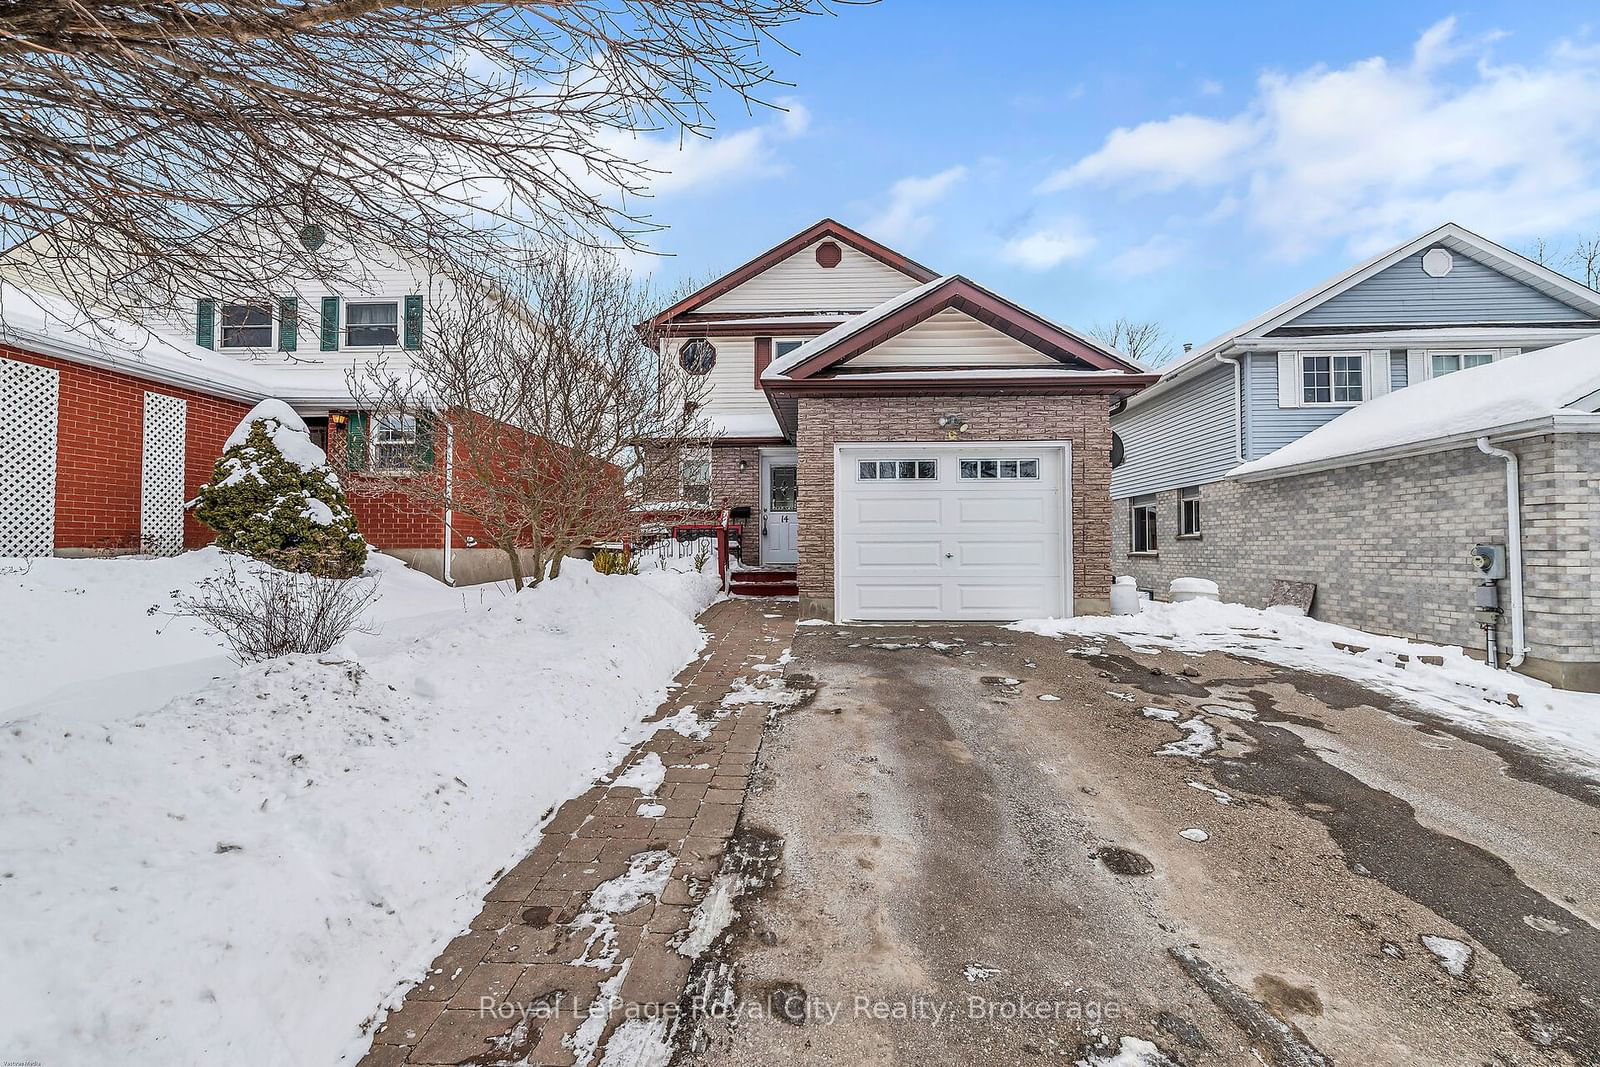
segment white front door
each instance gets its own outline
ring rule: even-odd
[[[836,463],[837,621],[939,620],[1008,621],[1066,615],[1071,559],[1066,516],[1070,491],[1065,477],[1067,446],[1058,443],[1035,445],[964,443],[954,446],[841,445]]]
[[[763,450],[761,461],[761,531],[760,554],[762,565],[797,563],[797,463],[795,450]]]

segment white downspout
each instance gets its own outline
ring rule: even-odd
[[[1524,662],[1527,650],[1525,639],[1521,523],[1520,473],[1519,460],[1515,453],[1491,445],[1488,436],[1477,438],[1477,448],[1485,454],[1505,460],[1507,515],[1507,565],[1511,602],[1511,657],[1506,663],[1507,668],[1516,668]]]
[[[446,500],[446,507],[444,511],[444,534],[442,578],[446,585],[453,585],[452,565],[453,549],[453,512],[448,503],[453,497],[453,425],[447,423],[445,443],[446,447],[445,480],[444,484]]]

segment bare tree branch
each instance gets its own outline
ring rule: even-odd
[[[1090,335],[1102,343],[1150,367],[1157,367],[1169,361],[1174,355],[1172,344],[1163,327],[1155,321],[1135,321],[1122,316],[1109,323],[1095,323],[1089,330]]]
[[[37,0],[0,5],[0,249],[22,250],[33,275],[72,298],[81,308],[135,317],[145,308],[179,308],[198,295],[260,297],[290,279],[348,282],[363,262],[382,250],[438,272],[503,276],[524,263],[528,250],[559,243],[636,246],[654,226],[635,201],[648,188],[649,170],[617,148],[620,132],[675,131],[680,137],[708,135],[713,97],[729,91],[749,106],[775,75],[761,53],[785,26],[841,0],[310,0],[229,0],[204,4],[150,0]]]

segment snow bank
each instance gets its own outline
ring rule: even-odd
[[[1459,647],[1433,645],[1372,634],[1303,617],[1201,599],[1181,604],[1146,603],[1143,613],[1132,616],[1088,616],[1066,620],[1036,620],[1013,623],[1010,629],[1056,637],[1070,635],[1099,640],[1113,636],[1138,651],[1222,652],[1347,678],[1483,732],[1512,740],[1537,753],[1561,759],[1587,775],[1600,780],[1600,695],[1561,691],[1529,677],[1494,669],[1467,656]],[[1424,656],[1441,660],[1439,666],[1422,661]]]
[[[157,637],[143,606],[206,571],[206,552],[169,560],[39,561],[30,573],[4,577],[6,637],[31,641],[4,663],[8,682],[46,689],[76,667],[122,685],[130,668],[201,656],[211,683],[155,709],[128,708],[110,687],[94,714],[33,706],[0,736],[0,823],[6,827],[4,906],[0,911],[0,1001],[6,1003],[0,1041],[12,1058],[55,1063],[91,1062],[113,1047],[128,1062],[285,1064],[354,1062],[367,1048],[361,1027],[380,1003],[398,1004],[397,979],[420,977],[439,949],[471,920],[492,877],[534,844],[542,815],[614,763],[704,638],[685,606],[710,600],[697,576],[607,577],[574,560],[558,580],[510,599],[489,590],[447,590],[410,602],[436,613],[381,638],[351,643],[353,660],[305,655],[234,669],[201,633],[172,631]],[[404,602],[414,593],[398,580],[384,589]]]

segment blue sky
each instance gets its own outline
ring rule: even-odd
[[[663,281],[718,274],[825,215],[860,228],[938,270],[964,273],[1041,312],[1078,328],[1124,315],[1161,321],[1174,342],[1201,342],[1380,249],[1451,219],[1519,249],[1541,234],[1561,242],[1600,230],[1600,19],[1592,5],[1544,2],[1497,9],[1411,2],[1328,5],[1097,5],[1044,2],[889,0],[798,24],[786,37],[798,55],[768,50],[791,113],[747,113],[722,100],[716,136],[680,152],[670,137],[633,146],[664,173],[645,208],[669,229],[651,243],[672,256],[655,271]]]

